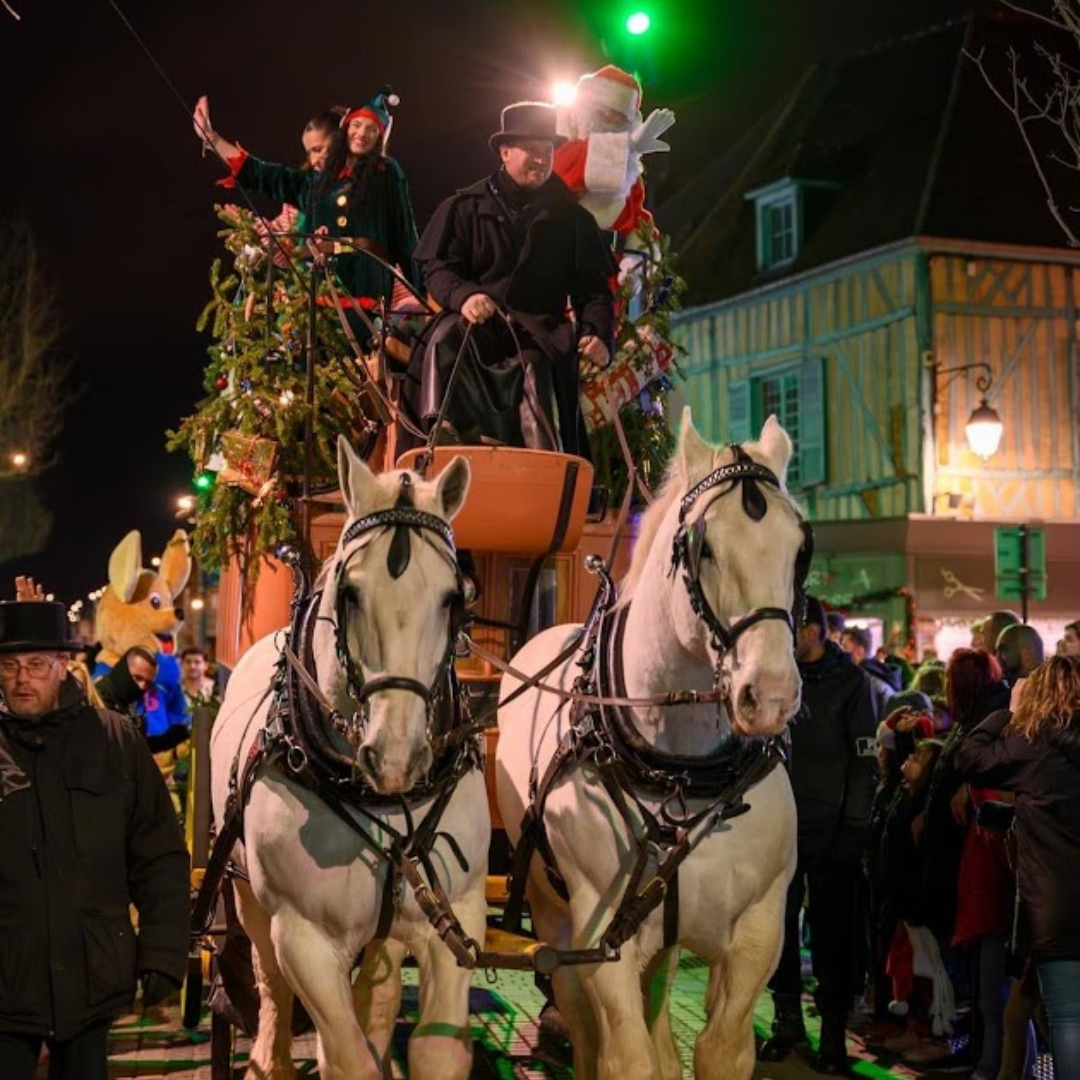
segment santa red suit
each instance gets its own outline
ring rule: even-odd
[[[653,232],[652,217],[644,206],[641,154],[669,150],[669,145],[658,137],[676,121],[672,111],[656,108],[644,122],[640,111],[641,88],[635,77],[610,64],[596,72],[580,77],[573,102],[562,119],[569,140],[555,150],[554,170],[602,226],[626,237],[643,226],[647,235]]]

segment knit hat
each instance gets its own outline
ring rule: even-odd
[[[358,117],[365,117],[373,121],[378,127],[381,134],[385,135],[391,124],[390,108],[396,107],[401,101],[388,85],[379,88],[371,100],[362,105],[350,108],[341,121],[341,127],[346,129],[350,121]]]
[[[631,120],[640,109],[642,97],[641,85],[635,77],[613,65],[607,65],[594,73],[583,75],[578,82],[575,95],[575,109],[584,105],[591,108],[610,108]]]

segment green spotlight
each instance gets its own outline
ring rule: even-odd
[[[205,471],[194,477],[193,486],[200,492],[207,492],[213,487],[216,478],[213,472]]]
[[[651,23],[650,15],[643,11],[639,11],[630,15],[626,21],[626,29],[628,33],[635,36],[639,36],[646,33],[650,29]]]

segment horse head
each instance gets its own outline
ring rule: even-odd
[[[464,503],[470,480],[468,461],[458,456],[432,482],[406,470],[374,475],[342,437],[338,444],[339,477],[349,516],[337,549],[324,572],[325,586],[320,608],[320,626],[334,626],[333,634],[316,634],[316,666],[320,681],[342,715],[359,717],[360,744],[356,749],[357,767],[379,793],[407,792],[433,766],[432,724],[438,699],[445,690],[463,603],[462,582],[449,523]]]
[[[812,552],[812,534],[786,490],[785,481],[793,444],[774,416],[767,419],[757,442],[717,448],[705,442],[695,431],[686,408],[678,448],[669,479],[665,539],[670,537],[673,587],[672,607],[686,645],[693,653],[707,652],[733,731],[746,735],[778,734],[799,709],[802,682],[795,662],[794,634],[802,614],[802,584]]]

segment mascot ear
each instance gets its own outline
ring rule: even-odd
[[[141,538],[138,530],[131,530],[116,547],[111,554],[108,565],[110,586],[116,595],[125,603],[130,602],[138,584],[141,567]]]
[[[189,578],[191,569],[191,562],[187,533],[183,530],[178,528],[167,545],[161,560],[160,574],[169,588],[174,599],[181,593]]]

